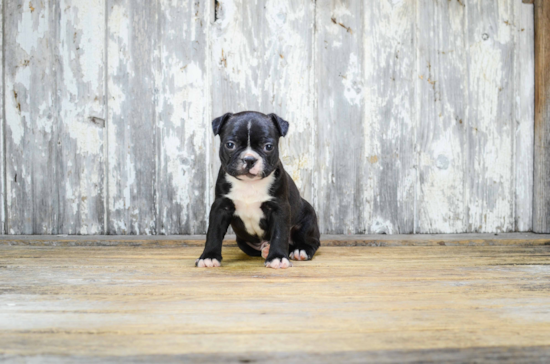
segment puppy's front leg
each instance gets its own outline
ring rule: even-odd
[[[221,253],[223,240],[233,216],[235,209],[233,202],[226,198],[218,198],[213,202],[210,212],[209,219],[209,223],[206,240],[205,248],[201,256],[196,260],[195,265],[198,267],[218,267],[221,265],[222,257]]]
[[[292,264],[288,258],[290,231],[290,206],[284,206],[272,209],[271,218],[271,235],[269,253],[265,261],[265,266],[269,268],[287,268],[292,266]]]

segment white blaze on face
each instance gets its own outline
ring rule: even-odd
[[[263,159],[258,153],[254,151],[249,147],[243,152],[242,158],[244,159],[246,157],[250,156],[256,159],[257,159],[257,161],[253,167],[249,171],[250,174],[257,175],[261,174],[263,170]]]
[[[257,161],[253,168],[249,170],[249,174],[258,175],[263,171],[263,160],[260,155],[251,148],[251,142],[250,144],[251,136],[251,126],[252,122],[250,120],[247,125],[248,133],[247,149],[240,156],[241,160],[247,157],[254,157]],[[243,169],[246,169],[247,167],[246,163],[243,160]]]

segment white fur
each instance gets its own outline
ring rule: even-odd
[[[270,268],[277,269],[282,268],[280,269],[285,269],[289,267],[292,267],[292,263],[286,258],[278,259],[280,258],[276,258],[271,261],[265,263],[265,267]]]
[[[220,267],[221,266],[220,262],[216,259],[210,259],[206,258],[208,259],[197,259],[196,262],[196,266],[200,268]]]
[[[241,154],[241,159],[243,159],[248,156],[251,156],[258,160],[257,161],[253,167],[249,171],[249,173],[255,175],[259,175],[263,170],[263,158],[256,152],[249,147]],[[246,163],[243,163],[243,169],[246,169]]]
[[[226,179],[231,185],[231,191],[225,196],[233,201],[236,210],[234,215],[239,217],[243,222],[248,233],[252,235],[256,235],[262,239],[264,232],[260,227],[260,220],[265,217],[261,208],[262,203],[273,199],[268,192],[274,180],[274,173],[262,179],[251,179],[245,176],[239,177],[241,180],[226,174]]]
[[[295,251],[290,252],[289,257],[294,260],[308,260],[308,257],[306,252],[304,251],[306,250],[300,250],[296,249]]]

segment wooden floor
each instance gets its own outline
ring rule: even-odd
[[[522,246],[477,246],[323,247],[311,262],[297,262],[288,270],[264,269],[261,258],[248,258],[235,247],[224,248],[223,267],[214,269],[195,269],[194,262],[201,251],[201,247],[92,247],[16,246],[0,246],[0,360],[11,362],[29,361],[40,362],[182,362],[278,362],[413,362],[417,361],[550,362],[550,245]]]

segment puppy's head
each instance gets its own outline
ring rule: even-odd
[[[261,179],[269,175],[276,167],[279,159],[278,142],[280,137],[286,135],[289,127],[288,122],[274,114],[265,115],[261,113],[248,111],[235,114],[229,113],[212,120],[213,133],[220,136],[220,158],[222,166],[226,173],[240,179],[247,180]]]

